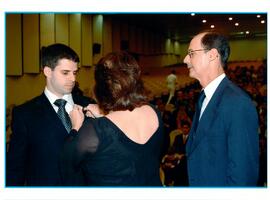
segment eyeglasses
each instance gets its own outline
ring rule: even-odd
[[[199,49],[195,50],[189,50],[187,54],[188,54],[191,59],[193,55],[196,51],[209,51],[209,49]]]

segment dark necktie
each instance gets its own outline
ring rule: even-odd
[[[198,101],[197,104],[196,112],[195,121],[195,131],[196,131],[199,121],[200,115],[202,104],[205,98],[205,95],[204,90],[202,90],[199,95]]]
[[[59,108],[57,112],[58,117],[60,118],[62,122],[68,133],[70,132],[72,126],[71,123],[69,116],[65,109],[65,104],[66,106],[67,101],[63,99],[58,99],[53,103]]]

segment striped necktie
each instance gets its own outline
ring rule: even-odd
[[[58,117],[60,118],[62,122],[68,133],[70,132],[72,126],[71,123],[69,116],[65,109],[65,104],[66,106],[67,101],[63,99],[58,99],[53,103],[59,108],[57,112]]]

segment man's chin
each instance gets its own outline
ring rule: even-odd
[[[71,86],[66,86],[66,90],[71,91],[73,90],[74,86],[73,85]]]
[[[65,94],[70,94],[72,92],[73,88],[69,89],[71,88],[65,90]]]
[[[189,71],[189,77],[194,78],[193,73],[191,68]]]

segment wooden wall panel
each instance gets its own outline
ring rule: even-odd
[[[136,52],[137,48],[137,39],[136,41],[137,37],[136,32],[136,27],[134,26],[130,26],[129,29],[129,50],[132,52]]]
[[[17,75],[22,75],[22,27],[21,22],[22,24],[22,19],[21,14],[7,14],[6,17],[6,75],[14,75],[19,76]]]
[[[56,43],[61,43],[67,45],[69,45],[69,18],[68,14],[56,14],[55,17],[55,28],[56,32],[55,33]]]
[[[120,42],[121,44],[120,39],[121,41],[120,32],[120,23],[117,21],[113,21],[112,24],[112,39],[113,37],[112,43],[112,47],[113,51],[120,51]]]
[[[26,73],[38,73],[40,72],[39,61],[39,15],[37,14],[24,14],[23,17],[23,72]]]
[[[149,45],[149,40],[150,36],[148,35],[150,35],[148,30],[143,30],[143,52],[144,54],[148,54],[149,52],[149,48],[150,50]]]
[[[136,31],[136,33],[137,37],[136,35],[137,39],[137,47],[136,49],[138,53],[143,53],[143,43],[144,45],[143,36],[143,30],[141,28],[137,28]]]
[[[129,39],[129,28],[128,24],[124,23],[122,23],[121,22],[120,27],[121,40],[125,40],[128,41]]]
[[[81,65],[84,66],[92,66],[93,64],[93,56],[92,47],[93,43],[92,36],[92,16],[87,14],[83,14],[82,17],[82,48]]]
[[[104,24],[103,29],[104,27],[103,36],[103,45],[104,43],[103,54],[105,55],[111,52],[112,52],[112,22],[111,18],[104,16]]]
[[[104,49],[103,40],[103,15],[94,15],[93,18],[93,43],[97,43],[101,45],[100,53],[98,54],[94,54],[93,57],[93,63],[95,64],[99,61],[103,54],[103,47]]]
[[[81,14],[72,14],[70,15],[69,16],[69,45],[78,55],[81,60],[81,26]]]
[[[55,43],[55,15],[53,14],[40,14],[40,47],[45,46],[51,45],[51,44]]]

